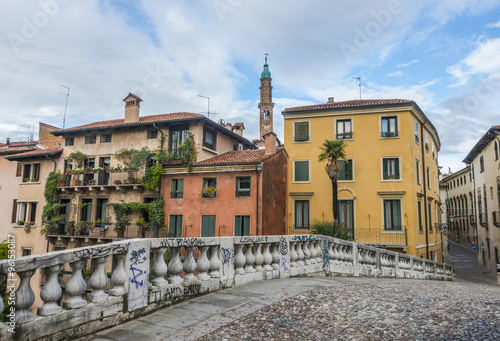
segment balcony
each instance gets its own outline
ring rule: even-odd
[[[470,225],[475,227],[476,226],[477,226],[476,216],[475,215],[471,215],[469,216],[470,220]]]
[[[398,137],[399,135],[398,131],[388,132],[384,132],[384,131],[380,133],[380,136],[383,138],[385,138]]]
[[[406,249],[408,246],[407,231],[404,227],[399,230],[383,230],[382,227],[377,229],[375,228],[359,228],[355,229],[356,233],[356,242],[362,243],[379,247],[392,248],[401,248]]]
[[[353,132],[351,131],[352,132],[338,133],[336,135],[336,139],[352,139],[353,137]]]
[[[479,213],[479,224],[484,227],[488,227],[488,223],[487,214],[483,213]]]
[[[120,190],[124,192],[131,189],[138,190],[144,190],[140,178],[133,178],[125,171],[119,171],[103,170],[105,171],[93,172],[87,172],[83,174],[73,174],[65,173],[65,181],[59,184],[60,191],[64,193],[64,192],[95,191],[105,191],[109,192],[112,190]],[[143,177],[139,172],[137,176]]]
[[[494,211],[493,213],[492,211],[493,220],[493,224],[498,227],[500,227],[500,211]]]

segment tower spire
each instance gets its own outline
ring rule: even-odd
[[[265,63],[261,74],[260,99],[259,105],[258,105],[260,113],[260,139],[266,134],[273,131],[273,110],[274,104],[272,101],[272,95],[271,74],[268,63],[267,58],[269,54],[265,52]]]

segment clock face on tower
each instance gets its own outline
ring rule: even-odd
[[[270,117],[270,110],[267,108],[265,108],[263,112],[263,118],[265,119],[269,119]]]

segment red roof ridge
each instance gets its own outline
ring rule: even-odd
[[[339,108],[358,107],[376,105],[399,104],[408,103],[412,103],[412,100],[402,99],[365,99],[361,100],[351,100],[336,102],[329,102],[320,104],[316,104],[305,106],[293,107],[289,108],[285,108],[284,112],[301,111]]]

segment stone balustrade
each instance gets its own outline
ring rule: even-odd
[[[8,277],[8,284],[16,284],[7,289],[13,303],[10,322],[0,326],[0,340],[6,340],[20,338],[34,340],[58,340],[80,337],[140,316],[193,295],[215,291],[256,281],[316,274],[355,276],[450,280],[454,280],[455,274],[453,267],[447,265],[361,244],[318,235],[294,235],[288,236],[254,236],[207,238],[177,238],[135,239],[0,261],[0,275]],[[36,270],[42,271],[46,278],[45,284],[39,289],[39,284],[29,282]],[[87,285],[81,271],[89,262],[93,263],[93,272]],[[38,290],[43,304],[34,308],[35,295],[34,290]],[[70,277],[65,280],[60,274],[62,269],[72,269]],[[106,269],[111,270],[110,278],[106,273]],[[4,304],[0,299],[0,310]]]

